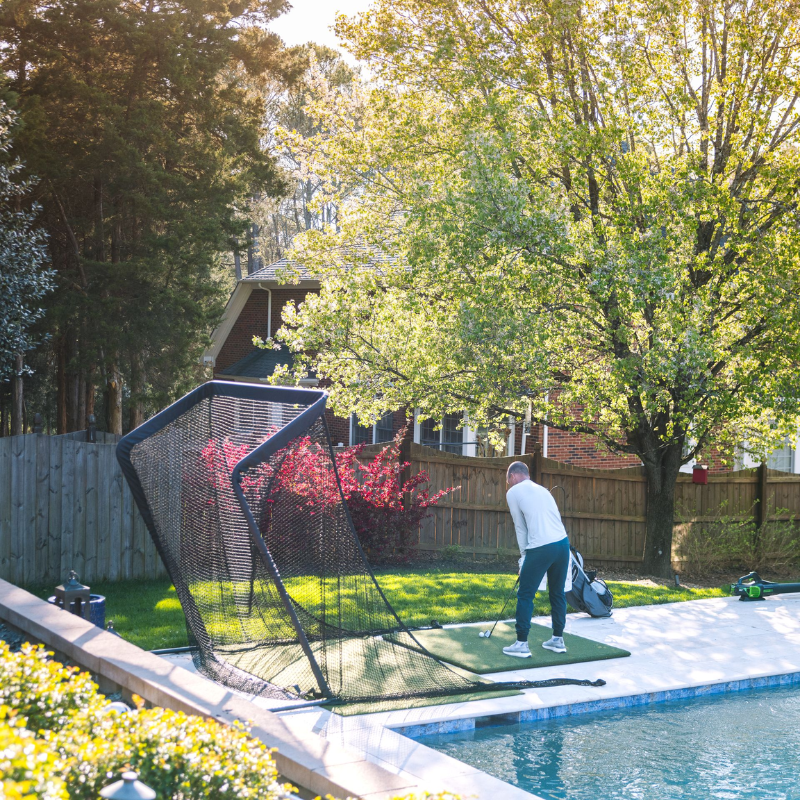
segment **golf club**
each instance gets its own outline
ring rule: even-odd
[[[519,577],[518,577],[513,587],[511,592],[507,598],[496,621],[490,630],[478,632],[481,638],[490,638],[496,627],[499,622],[503,617],[504,612],[516,589],[519,582]]]

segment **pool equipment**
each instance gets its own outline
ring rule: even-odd
[[[436,698],[469,693],[570,684],[596,685],[573,679],[484,683],[439,661],[416,643],[413,632],[401,621],[378,584],[358,539],[344,498],[325,416],[327,396],[324,391],[217,381],[205,383],[125,436],[117,446],[117,456],[135,501],[169,575],[184,612],[193,660],[200,673],[229,687],[265,697],[308,700],[325,699],[332,703],[377,703],[421,697]]]
[[[516,589],[519,583],[520,578],[518,577],[510,593],[505,602],[497,619],[491,629],[492,630],[483,631],[479,632],[479,637],[488,639],[490,638],[496,627],[503,617],[506,608],[509,602],[514,595]]]
[[[800,583],[776,583],[764,580],[754,571],[738,579],[736,584],[731,584],[731,595],[739,597],[740,601],[752,601],[765,600],[767,596],[779,594],[794,593],[800,592]]]

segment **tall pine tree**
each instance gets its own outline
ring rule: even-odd
[[[95,405],[95,386],[102,387],[107,430],[119,432],[142,421],[147,402],[158,405],[197,379],[197,358],[220,311],[226,292],[217,257],[243,229],[241,208],[255,190],[268,195],[284,191],[284,183],[271,155],[264,150],[264,102],[249,87],[247,75],[270,73],[289,78],[295,58],[265,26],[288,6],[285,0],[178,0],[169,4],[123,0],[69,0],[55,4],[32,0],[19,0],[3,5],[0,60],[23,123],[14,148],[39,181],[37,196],[58,282],[48,309],[47,325],[52,334],[57,404],[55,427],[61,432],[82,428]],[[123,394],[131,413],[126,425],[122,417]]]

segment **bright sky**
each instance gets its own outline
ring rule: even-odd
[[[331,29],[338,12],[350,16],[368,9],[371,0],[291,0],[292,9],[272,22],[269,28],[281,37],[288,46],[303,44],[310,41],[341,49],[341,44]]]

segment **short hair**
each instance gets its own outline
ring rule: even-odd
[[[507,470],[507,474],[522,474],[526,479],[530,477],[529,469],[527,465],[523,462],[519,461],[513,461],[509,466]]]

